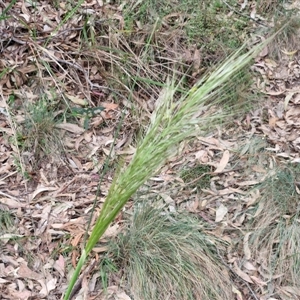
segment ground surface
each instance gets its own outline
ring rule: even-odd
[[[230,28],[230,34],[218,23],[200,28],[198,41],[196,23],[203,19],[203,15],[194,15],[200,19],[193,23],[193,14],[186,8],[186,14],[175,12],[166,4],[161,24],[155,21],[163,4],[156,1],[143,7],[140,2],[104,3],[100,1],[87,1],[73,11],[73,15],[68,19],[74,3],[45,1],[33,2],[14,1],[6,13],[2,2],[1,41],[0,158],[0,299],[59,299],[66,288],[68,272],[75,264],[82,246],[98,186],[107,156],[111,156],[90,225],[94,224],[113,178],[119,159],[129,162],[135,152],[136,141],[146,128],[161,86],[175,69],[179,74],[188,74],[184,88],[190,88],[203,73],[211,69],[244,41],[249,33],[253,39],[266,37],[260,22],[272,28],[272,18],[264,19],[259,14],[259,4],[240,2],[212,7],[203,2],[208,24],[214,18],[209,16],[218,9]],[[300,186],[298,172],[300,141],[299,133],[300,111],[300,60],[297,43],[281,44],[282,40],[276,40],[253,61],[250,75],[254,82],[245,89],[237,92],[239,102],[251,101],[247,112],[239,116],[232,122],[183,143],[175,156],[139,192],[135,199],[155,199],[168,205],[168,210],[189,211],[214,227],[213,235],[228,242],[227,253],[222,262],[232,275],[233,284],[231,288],[237,299],[300,299],[299,278],[291,278],[300,271],[290,271],[289,264],[270,273],[267,264],[275,247],[287,245],[274,235],[272,245],[266,244],[263,252],[262,236],[252,245],[250,239],[256,240],[252,231],[261,225],[262,215],[274,208],[275,219],[269,220],[272,229],[283,215],[288,224],[295,216],[299,226],[299,205],[286,204],[290,210],[276,212],[278,207],[267,202],[266,198],[276,198],[263,184],[279,168],[288,168],[293,176],[286,184],[292,186],[292,194],[281,194],[282,199],[292,197],[294,202],[299,203]],[[127,214],[121,213],[94,251],[82,275],[76,299],[105,299],[100,279],[99,262],[107,250],[107,241],[120,233]],[[109,280],[108,293],[111,299],[131,299],[119,273]],[[297,242],[294,247],[285,257],[300,256]],[[124,211],[130,212],[134,202],[130,200]],[[152,23],[142,23],[147,18],[142,14],[149,14]],[[214,33],[215,45],[209,38],[209,31]],[[294,230],[297,239],[300,231],[296,226]],[[297,8],[297,0],[288,6]],[[230,43],[218,38],[223,35]],[[186,30],[186,23],[190,26],[189,35]],[[188,7],[196,4],[186,1]]]

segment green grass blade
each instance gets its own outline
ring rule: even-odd
[[[4,9],[0,16],[0,20],[2,20],[6,18],[7,18],[6,14],[12,7],[16,2],[18,0],[14,0],[10,2],[8,6]]]

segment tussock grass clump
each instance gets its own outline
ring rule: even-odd
[[[0,229],[1,233],[7,233],[12,231],[13,228],[14,230],[14,217],[12,213],[8,210],[1,207],[3,206],[0,206]]]
[[[299,166],[289,166],[278,170],[263,183],[261,189],[263,195],[258,205],[253,224],[254,229],[250,243],[252,249],[259,259],[264,262],[267,268],[268,276],[275,284],[275,286],[289,286],[300,287],[300,225],[299,221],[300,213],[300,206],[299,183],[298,175],[300,170]]]
[[[218,58],[223,59],[230,53],[235,50],[243,44],[245,36],[239,32],[246,30],[249,25],[246,18],[232,18],[227,16],[230,9],[221,1],[210,1],[206,0],[199,2],[198,0],[172,1],[172,3],[166,3],[160,0],[147,0],[142,2],[136,3],[136,1],[127,1],[123,11],[125,28],[128,35],[136,35],[135,25],[137,21],[144,32],[159,19],[161,24],[153,36],[153,41],[155,41],[157,47],[156,52],[163,50],[161,56],[168,54],[167,57],[170,55],[169,50],[178,50],[171,56],[174,60],[174,55],[178,54],[184,50],[185,46],[197,45],[201,46],[201,51],[204,57],[210,58],[205,62],[210,65],[212,61]]]
[[[88,45],[84,50],[84,60],[93,61],[101,70],[101,75],[112,89],[126,96],[132,106],[136,106],[137,94],[142,100],[146,99],[149,111],[153,111],[149,99],[154,99],[159,96],[162,82],[166,82],[168,78],[174,76],[174,70],[178,78],[184,77],[180,84],[180,92],[187,92],[204,74],[213,70],[218,63],[226,58],[244,44],[247,35],[243,32],[248,31],[249,21],[227,16],[230,11],[226,5],[219,1],[202,1],[194,0],[180,1],[176,0],[169,3],[159,0],[147,0],[142,2],[130,1],[117,1],[122,9],[123,23],[110,18],[95,22],[94,29],[96,33],[91,47],[87,39],[83,44]]]
[[[212,176],[211,174],[205,174],[212,172],[212,167],[208,165],[196,165],[196,166],[189,168],[184,168],[181,172],[181,177],[184,181],[186,183],[193,182],[192,187],[207,188],[209,187]]]
[[[282,31],[276,36],[269,46],[269,55],[277,59],[282,59],[283,55],[287,55],[292,58],[297,52],[297,48],[298,50],[300,45],[299,43],[300,21],[299,16],[292,15],[290,13],[286,15],[277,18],[274,30],[275,32],[279,28],[281,28],[283,24],[286,24]]]
[[[62,151],[62,146],[59,135],[58,129],[55,127],[57,123],[54,111],[47,97],[43,97],[34,103],[29,103],[24,106],[24,121],[20,123],[17,132],[17,142],[19,147],[23,153],[26,152],[33,156],[35,160],[28,161],[33,167],[38,166],[41,162],[42,159],[59,157]]]
[[[184,213],[176,214],[170,214],[161,209],[154,208],[148,205],[143,205],[139,208],[136,208],[131,222],[125,232],[119,235],[110,250],[111,254],[118,266],[124,270],[124,275],[131,293],[135,300],[142,299],[148,300],[167,299],[200,299],[204,300],[221,299],[233,299],[229,275],[226,269],[221,263],[219,255],[225,247],[224,242],[206,232],[205,225],[198,220]]]

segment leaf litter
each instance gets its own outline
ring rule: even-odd
[[[2,96],[0,100],[0,189],[0,209],[8,209],[14,216],[12,232],[1,235],[0,276],[1,294],[4,299],[59,299],[64,290],[70,261],[75,266],[78,249],[82,245],[86,227],[97,189],[99,174],[103,167],[106,156],[110,154],[110,146],[114,141],[113,162],[121,157],[128,162],[135,150],[132,141],[134,130],[130,129],[132,120],[129,113],[125,114],[124,127],[115,143],[113,133],[122,115],[120,102],[126,107],[132,107],[123,97],[117,104],[107,87],[107,80],[98,69],[87,64],[78,52],[79,32],[85,24],[81,14],[75,14],[66,25],[63,21],[67,3],[60,3],[57,9],[45,1],[34,5],[27,2],[17,2],[11,12],[12,18],[4,21],[7,26],[2,32],[2,57],[0,61],[1,69],[5,70],[1,76]],[[214,234],[230,243],[225,262],[237,277],[233,289],[239,299],[249,299],[254,293],[262,299],[274,299],[266,287],[272,276],[279,279],[283,274],[268,274],[264,264],[267,260],[265,252],[256,257],[249,245],[251,232],[246,232],[245,225],[252,220],[251,211],[258,202],[258,209],[252,217],[257,218],[264,210],[259,191],[252,188],[265,180],[266,172],[281,161],[299,162],[300,139],[298,135],[300,114],[298,107],[300,100],[298,53],[283,52],[283,59],[279,62],[269,58],[266,50],[252,67],[256,80],[254,88],[265,94],[262,107],[249,113],[246,118],[237,120],[235,128],[223,128],[205,137],[198,137],[178,149],[178,155],[165,166],[161,173],[147,183],[144,190],[139,191],[139,197],[160,197],[162,202],[168,204],[169,210],[186,210],[199,216],[215,226]],[[53,159],[43,161],[37,168],[29,168],[29,182],[20,171],[28,166],[33,153],[21,153],[16,140],[16,127],[22,122],[24,102],[35,102],[43,93],[58,88],[54,97],[71,105],[98,107],[102,106],[106,109],[98,116],[93,116],[87,131],[79,119],[72,123],[64,121],[55,126],[63,132],[63,144],[72,155],[62,162],[58,162]],[[211,166],[210,185],[204,189],[197,185],[192,191],[179,175],[183,165],[191,167],[199,164]],[[76,299],[99,299],[105,295],[88,281],[96,266],[91,261],[86,272],[82,273],[80,290]],[[110,5],[104,6],[101,1],[89,1],[82,13],[100,15],[105,14],[119,20],[121,29],[124,21],[119,13],[123,10]],[[192,64],[195,77],[201,74],[202,57],[199,49],[191,48],[181,53]],[[100,210],[116,167],[112,165],[101,187],[101,192],[92,224]],[[296,286],[284,285],[272,288],[284,299],[299,296],[299,290]],[[254,135],[267,142],[267,154],[251,153],[251,141]],[[106,292],[117,299],[131,299],[120,286],[110,285]],[[146,103],[141,92],[135,96],[142,105],[143,117],[148,121],[151,104]],[[120,218],[108,231],[104,239],[117,235],[123,222]],[[37,81],[29,86],[30,76],[36,72],[42,74],[42,82]],[[61,22],[64,24],[52,38],[46,49],[43,45]],[[32,25],[39,30],[40,36],[33,40],[29,29]],[[53,87],[53,76],[63,84],[58,87]],[[112,34],[110,38],[113,43],[119,43],[118,38]],[[96,254],[106,250],[103,242],[103,248],[94,249]],[[250,156],[255,157],[252,166],[248,161]],[[56,74],[47,71],[49,64]],[[253,18],[255,13],[254,8],[250,11]],[[239,151],[249,143],[249,148]],[[9,112],[11,105],[13,101],[13,111]],[[241,248],[238,242],[242,235]],[[29,163],[24,163],[27,156]],[[7,117],[13,112],[12,118]],[[37,8],[39,13],[33,12]]]

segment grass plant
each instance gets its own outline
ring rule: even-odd
[[[0,206],[0,229],[2,234],[6,233],[11,232],[11,231],[14,227],[14,216],[10,211],[3,209]]]
[[[280,17],[281,18],[276,19],[275,28],[280,28],[283,24],[287,24],[284,29],[275,38],[270,44],[269,47],[270,56],[276,59],[282,59],[283,55],[288,55],[289,58],[292,58],[296,54],[299,47],[299,40],[298,38],[300,30],[300,21],[298,16],[292,16],[291,13],[285,15]]]
[[[115,261],[116,260],[111,257],[112,256],[111,253],[107,253],[102,259],[100,263],[100,275],[102,288],[105,290],[107,290],[110,275],[118,271],[118,267]],[[113,250],[114,252],[115,250],[114,246],[111,246]]]
[[[167,4],[160,0],[147,0],[142,2],[128,1],[123,10],[125,29],[129,34],[134,34],[135,23],[139,21],[140,27],[151,26],[159,19],[161,24],[159,30],[163,27],[173,31],[180,35],[182,39],[181,46],[183,41],[187,44],[196,44],[202,47],[202,51],[213,55],[225,57],[229,53],[241,46],[243,42],[243,36],[239,34],[241,30],[245,29],[248,25],[248,21],[241,18],[235,18],[227,17],[229,10],[227,6],[221,1],[204,1],[192,0],[180,1],[176,0],[171,3]]]
[[[262,197],[257,207],[251,227],[252,232],[250,242],[250,246],[258,260],[264,261],[268,279],[276,286],[289,286],[300,287],[300,226],[299,222],[300,214],[299,205],[300,201],[298,176],[300,170],[299,166],[294,165],[290,165],[285,167],[274,170],[272,175],[266,179],[260,188],[262,192]]]
[[[209,173],[212,172],[212,167],[208,165],[197,165],[195,166],[190,168],[186,168],[181,171],[181,177],[184,181],[186,183],[193,182],[191,181],[197,180],[190,186],[192,187],[207,188],[209,187],[212,176],[213,175],[209,174],[204,175],[205,173]]]
[[[230,116],[230,111],[225,111],[222,106],[218,105],[226,96],[220,98],[216,96],[221,94],[222,90],[226,90],[240,70],[247,66],[251,60],[261,49],[262,44],[253,48],[249,51],[243,54],[244,48],[242,48],[230,57],[212,73],[204,77],[191,88],[188,93],[184,95],[177,101],[174,96],[176,92],[176,85],[172,79],[162,90],[160,95],[156,101],[155,110],[152,114],[149,127],[144,137],[137,146],[135,155],[128,166],[124,166],[116,176],[111,186],[98,218],[90,236],[78,262],[77,266],[69,283],[64,299],[69,299],[71,292],[83,265],[91,251],[110,224],[115,218],[129,199],[145,181],[155,174],[168,158],[175,154],[179,143],[195,135],[203,132],[218,122],[223,121]]]
[[[57,123],[54,110],[51,101],[46,95],[42,95],[41,98],[34,102],[24,104],[24,120],[18,126],[16,134],[16,141],[21,152],[31,153],[34,158],[33,162],[28,161],[34,168],[40,164],[42,160],[46,158],[46,157],[54,159],[58,158],[61,154],[63,149],[62,145],[60,141],[59,132],[55,127]]]
[[[224,249],[224,243],[208,233],[208,228],[197,219],[181,212],[172,214],[163,208],[154,208],[145,202],[135,208],[131,222],[125,230],[111,244],[108,254],[119,269],[123,269],[125,280],[128,284],[128,292],[137,300],[177,299],[188,300],[198,299],[207,300],[218,299],[223,300],[233,298],[230,287],[230,278],[226,269],[221,266],[221,260],[219,256]]]
[[[247,18],[245,22],[239,18],[228,16],[229,8],[221,1],[202,1],[200,5],[198,0],[174,1],[168,5],[160,0],[148,1],[117,1],[122,12],[124,22],[108,19],[101,22],[94,21],[93,29],[99,33],[93,41],[92,53],[87,53],[86,48],[91,49],[89,39],[85,38],[87,46],[84,50],[89,60],[95,60],[103,66],[105,76],[110,86],[115,90],[126,94],[128,99],[135,103],[137,94],[143,98],[149,98],[158,97],[161,83],[166,81],[168,77],[172,76],[175,69],[178,76],[185,77],[180,88],[187,92],[199,78],[204,73],[214,67],[217,61],[222,61],[245,42],[249,23]]]

